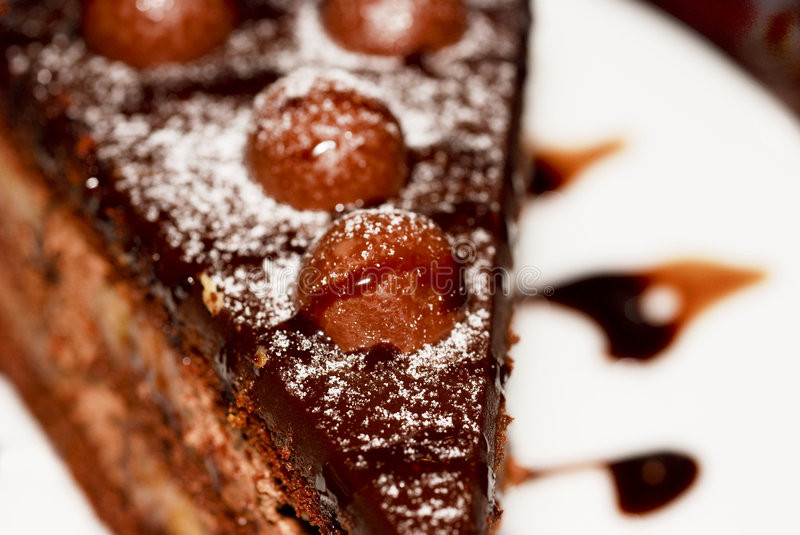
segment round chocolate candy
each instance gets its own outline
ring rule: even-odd
[[[249,140],[248,157],[251,174],[263,187],[266,193],[278,201],[299,209],[332,211],[375,203],[395,195],[405,184],[408,174],[406,151],[400,126],[388,108],[376,97],[370,95],[373,88],[343,73],[333,71],[323,75],[314,70],[302,69],[276,82],[256,99],[255,126]]]
[[[401,210],[359,210],[337,221],[312,247],[302,265],[297,284],[296,303],[299,313],[313,322],[344,351],[364,350],[380,346],[390,346],[402,352],[411,352],[440,339],[452,329],[462,313],[466,300],[463,278],[463,267],[453,254],[450,243],[440,227],[426,217]]]
[[[84,38],[91,49],[111,59],[122,61],[139,69],[167,63],[183,63],[199,58],[224,42],[234,27],[236,19],[236,8],[232,0],[84,0],[82,25]]]
[[[458,41],[464,32],[466,25],[466,11],[461,0],[325,0],[322,9],[322,19],[325,27],[334,40],[347,49],[368,54],[406,56],[425,51],[435,50]]]

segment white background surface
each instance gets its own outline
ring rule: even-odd
[[[514,456],[524,464],[541,467],[667,448],[689,451],[701,461],[700,478],[689,494],[657,514],[632,519],[618,514],[609,476],[596,470],[534,482],[512,490],[505,498],[504,534],[779,534],[800,532],[800,519],[796,514],[800,468],[798,424],[800,360],[795,309],[800,299],[800,257],[796,238],[800,228],[800,129],[788,113],[748,77],[687,30],[631,0],[538,0],[531,104],[527,113],[528,136],[543,146],[573,148],[621,136],[627,144],[622,151],[588,170],[576,183],[525,208],[517,264],[539,267],[545,285],[601,269],[637,269],[692,256],[767,270],[767,281],[733,296],[695,320],[673,346],[653,364],[614,363],[603,354],[604,342],[596,326],[577,314],[546,304],[526,306],[517,312],[516,329],[523,339],[513,352],[517,365],[509,386],[509,410],[516,419],[510,432]],[[6,382],[0,379],[0,534],[92,534],[104,531]]]

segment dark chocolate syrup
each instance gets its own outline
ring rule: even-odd
[[[619,508],[623,513],[635,515],[652,513],[667,505],[689,490],[696,480],[699,470],[699,466],[696,460],[686,454],[670,451],[660,451],[599,463],[588,463],[536,470],[518,466],[510,459],[506,472],[506,486],[518,485],[528,481],[559,475],[577,470],[601,468],[608,470],[613,479]]]
[[[653,454],[638,456],[612,462],[606,465],[614,479],[618,502],[621,511],[627,514],[642,514],[651,512],[668,504],[689,489],[696,479],[698,472],[698,463],[687,455],[671,452],[659,452]]]
[[[589,277],[558,287],[548,299],[587,314],[602,328],[608,340],[608,353],[617,359],[630,358],[641,360],[649,360],[661,352],[675,339],[678,329],[677,321],[663,324],[653,324],[645,318],[637,304],[652,282],[649,277],[642,275],[624,275],[604,274]]]
[[[691,319],[715,302],[735,291],[759,280],[763,275],[760,271],[734,268],[708,262],[687,261],[669,264],[639,273],[602,273],[570,282],[556,288],[549,288],[530,298],[543,296],[550,301],[575,309],[589,316],[601,327],[608,340],[608,353],[616,359],[629,358],[644,361],[654,358],[672,343]],[[669,319],[653,317],[647,306],[647,297],[660,290],[672,297],[675,308]]]
[[[533,158],[533,175],[529,188],[529,192],[536,196],[563,188],[574,180],[582,171],[606,157],[616,152],[622,148],[623,144],[620,140],[612,140],[586,148],[574,150],[554,150],[542,149],[535,152]]]

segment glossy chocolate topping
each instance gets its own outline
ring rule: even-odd
[[[263,421],[277,443],[285,445],[319,496],[323,515],[353,533],[402,533],[446,529],[461,533],[484,532],[496,511],[493,480],[510,303],[473,281],[472,272],[510,263],[504,215],[510,208],[528,24],[527,3],[519,0],[469,4],[468,26],[458,44],[420,57],[414,65],[397,58],[370,58],[342,50],[321,29],[317,1],[241,1],[240,24],[218,48],[189,63],[138,70],[89,51],[80,32],[81,9],[78,1],[47,0],[33,3],[15,2],[0,23],[2,98],[7,119],[46,176],[104,236],[119,265],[147,286],[168,310],[177,341],[190,332],[198,336],[199,351],[214,356],[218,371],[241,407]],[[243,155],[253,122],[253,99],[265,86],[300,67],[312,64],[318,69],[345,68],[372,84],[403,129],[410,171],[407,185],[385,205],[431,216],[451,241],[468,240],[477,252],[465,267],[470,297],[462,317],[444,338],[420,350],[388,358],[384,349],[345,353],[296,313],[290,290],[309,245],[329,228],[333,217],[327,212],[301,211],[271,199],[249,175]]]

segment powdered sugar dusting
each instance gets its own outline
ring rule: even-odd
[[[324,85],[338,91],[345,91],[350,90],[355,91],[362,95],[381,100],[385,97],[375,85],[357,77],[348,72],[338,68],[301,67],[282,78],[279,82],[281,89],[280,96],[286,100],[306,96],[315,85]],[[281,107],[281,101],[277,101],[274,106]]]
[[[259,362],[258,374],[279,376],[289,397],[303,404],[321,437],[346,455],[347,470],[365,473],[381,497],[384,514],[404,533],[450,533],[473,514],[472,490],[463,486],[464,472],[471,470],[490,437],[483,437],[481,408],[493,384],[487,384],[487,355],[489,351],[494,288],[480,273],[489,272],[496,264],[495,235],[478,224],[450,229],[449,240],[473,244],[475,254],[467,265],[470,300],[463,318],[443,340],[385,361],[365,352],[342,353],[320,333],[304,334],[275,327],[295,315],[292,293],[304,253],[331,225],[331,214],[296,210],[271,200],[251,178],[243,158],[247,139],[254,126],[254,97],[270,80],[294,71],[285,81],[285,98],[303,94],[320,76],[384,102],[398,119],[414,166],[407,187],[380,210],[399,208],[432,216],[452,213],[461,205],[481,206],[494,213],[500,210],[511,102],[519,85],[516,61],[520,31],[509,17],[495,17],[492,10],[518,5],[518,1],[469,0],[487,11],[470,13],[468,31],[460,42],[419,60],[419,66],[405,66],[401,60],[350,53],[329,40],[320,24],[316,0],[274,2],[282,12],[274,19],[244,21],[222,48],[193,63],[140,71],[88,52],[79,35],[60,32],[47,42],[10,47],[5,55],[13,77],[29,80],[37,99],[46,101],[68,95],[68,118],[85,127],[97,144],[99,162],[113,171],[113,191],[122,195],[138,217],[157,226],[167,254],[178,256],[194,282],[201,272],[223,301],[218,320],[254,329],[266,358]],[[354,222],[344,232],[364,234],[383,231]],[[386,469],[391,458],[406,461],[406,472]]]
[[[465,496],[459,465],[473,457],[484,441],[480,424],[486,384],[482,373],[475,373],[485,365],[485,350],[490,341],[492,292],[475,275],[493,264],[494,249],[492,236],[483,230],[454,238],[474,240],[476,261],[469,267],[467,281],[471,298],[466,315],[443,340],[412,353],[396,355],[389,361],[372,362],[370,352],[345,353],[326,341],[323,332],[305,338],[292,331],[276,330],[260,342],[275,358],[267,367],[280,376],[289,394],[310,407],[318,431],[346,455],[349,470],[378,475],[377,488],[385,499],[383,506],[387,515],[404,528],[402,532],[446,532],[471,508],[471,500]],[[366,219],[354,218],[341,232],[360,236],[370,232],[386,232],[385,227],[365,225]],[[395,465],[398,455],[409,463],[423,463],[423,473],[396,473],[388,468]],[[300,349],[300,357],[288,348]],[[430,224],[423,217],[420,224]],[[459,377],[456,382],[445,377]]]
[[[470,502],[463,496],[470,491],[463,487],[463,481],[458,473],[443,471],[419,474],[410,481],[391,474],[381,474],[377,481],[379,491],[384,499],[382,506],[391,516],[398,528],[398,533],[448,535],[461,530],[469,530],[468,526],[459,525],[470,515]],[[410,494],[421,488],[427,489],[428,498],[423,506],[417,509],[409,508],[406,504]]]
[[[252,121],[252,110],[249,104],[236,99],[221,99],[199,94],[180,102],[167,102],[160,107],[158,116],[167,118],[162,124],[153,124],[153,115],[137,114],[120,118],[113,123],[102,123],[96,127],[96,137],[105,140],[98,153],[101,158],[127,162],[120,167],[121,179],[116,186],[128,195],[149,221],[161,220],[170,245],[181,250],[186,262],[221,264],[230,262],[235,256],[262,257],[279,252],[286,244],[286,235],[323,228],[329,220],[329,215],[317,212],[301,212],[276,202],[264,195],[257,183],[250,179],[243,158],[247,132]],[[157,167],[152,164],[154,159],[161,162]]]

